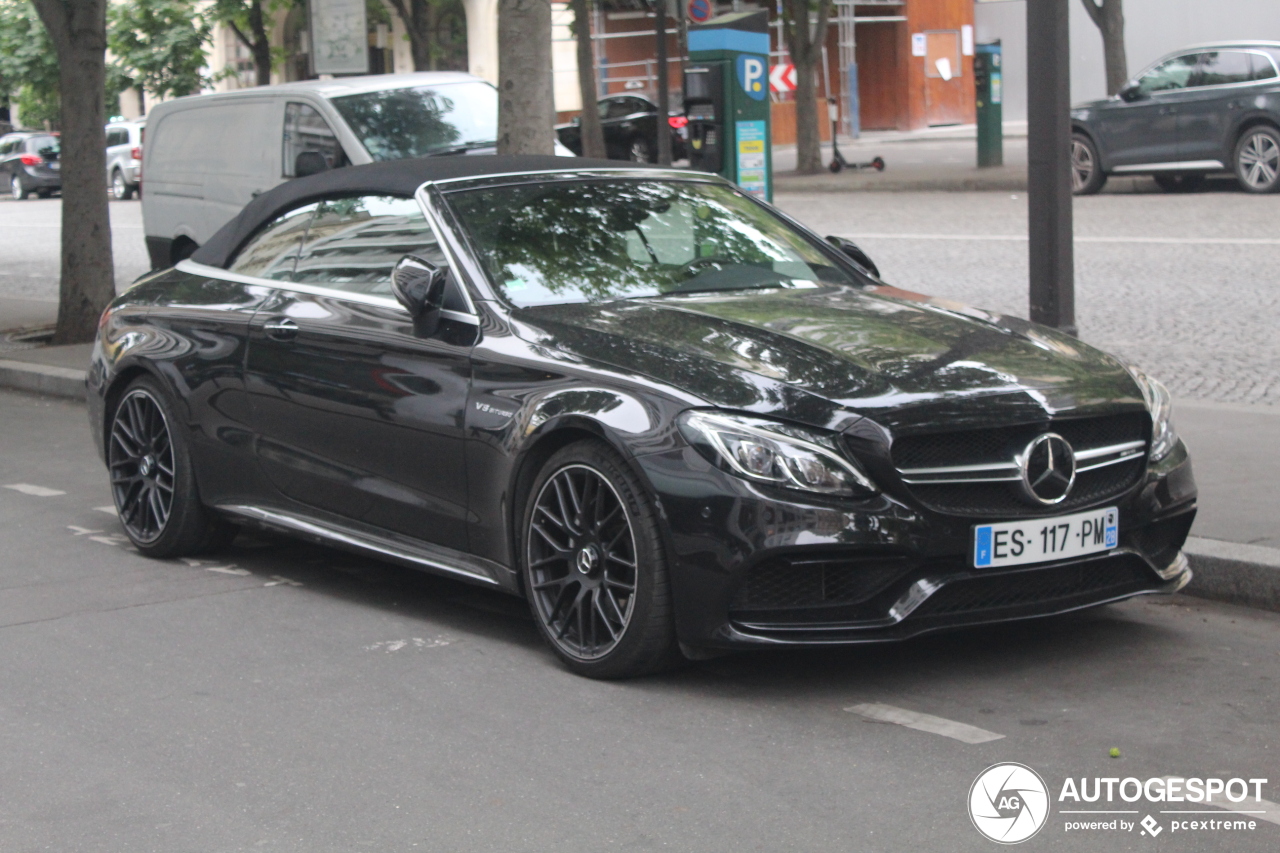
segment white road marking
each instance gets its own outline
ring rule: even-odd
[[[438,637],[427,639],[415,637],[415,638],[378,642],[363,648],[368,651],[376,651],[395,652],[409,647],[421,649],[426,648],[432,648],[449,645],[451,641]]]
[[[1244,801],[1237,803],[1227,800],[1224,795],[1222,802],[1196,803],[1191,805],[1208,805],[1217,809],[1230,811],[1242,814],[1247,814],[1275,824],[1280,824],[1280,805],[1264,800],[1256,800],[1251,796],[1247,796]],[[1211,814],[1216,812],[1208,811],[1180,810],[1161,810],[1165,814]],[[1163,777],[1166,783],[1173,781],[1185,782],[1185,777]]]
[[[27,495],[41,497],[48,497],[65,495],[66,492],[37,485],[22,483],[4,485],[4,488],[10,489]]]
[[[94,511],[105,513],[113,516],[117,516],[117,509],[113,506],[103,506],[99,507],[93,507]]]
[[[81,536],[91,534],[100,534],[104,531],[85,528],[74,525],[67,525],[68,529],[72,530],[74,535]]]
[[[1122,244],[1203,245],[1272,246],[1280,245],[1280,239],[1274,238],[1186,237],[1165,237],[1143,236],[1128,237],[1120,236],[1075,236],[1075,243]],[[865,239],[893,239],[927,241],[947,241],[1026,242],[1030,239],[1027,234],[938,234],[916,233],[865,233],[856,235],[842,235],[854,240]]]
[[[300,582],[277,575],[272,575],[273,580],[272,580],[264,584],[265,587],[269,587],[279,585],[284,585],[296,587],[301,587],[305,585]]]
[[[89,536],[89,540],[105,544],[115,546],[129,541],[125,535],[121,534],[107,534],[98,536],[100,535]]]
[[[1005,736],[962,723],[934,716],[879,703],[867,703],[848,707],[843,710],[859,715],[868,721],[898,724],[908,728],[949,737],[970,744],[977,744],[1004,738]]]
[[[190,558],[180,558],[183,563],[192,568],[198,568],[208,571],[238,576],[247,576],[252,575],[250,571],[239,568],[233,564],[223,565],[207,565],[207,561]]]

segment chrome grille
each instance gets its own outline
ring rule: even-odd
[[[1071,419],[981,430],[904,436],[893,443],[893,460],[903,483],[919,501],[935,511],[961,516],[1028,516],[1063,512],[1114,498],[1136,484],[1144,471],[1148,441],[1149,417],[1144,412],[1095,418]],[[1071,444],[1076,456],[1076,481],[1066,499],[1049,507],[1032,504],[1020,492],[1021,464],[1017,456],[1037,436],[1048,432],[1060,434]]]

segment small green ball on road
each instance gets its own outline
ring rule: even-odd
[[[1115,758],[1119,758],[1121,755],[1120,749],[1116,747],[1112,747],[1109,751],[1110,757]]]

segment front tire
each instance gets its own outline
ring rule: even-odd
[[[23,186],[21,179],[16,173],[11,176],[11,195],[15,201],[21,201],[27,199],[29,195],[29,191]]]
[[[1235,153],[1234,166],[1237,178],[1242,188],[1248,192],[1262,194],[1274,192],[1280,189],[1280,133],[1270,127],[1260,126],[1249,129],[1238,142]]]
[[[228,543],[235,535],[235,527],[206,509],[199,499],[187,438],[159,383],[152,377],[141,377],[130,384],[120,396],[107,433],[107,458],[115,507],[128,538],[141,554],[158,559],[205,553]]]
[[[609,448],[589,439],[564,447],[549,459],[533,484],[522,520],[522,575],[534,620],[557,656],[575,673],[594,678],[628,678],[659,671],[679,660],[665,553],[654,508],[637,478]]]
[[[1098,193],[1107,182],[1107,175],[1103,172],[1096,147],[1089,137],[1080,133],[1074,133],[1071,138],[1071,166],[1072,190],[1074,195],[1089,195]]]

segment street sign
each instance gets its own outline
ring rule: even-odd
[[[697,23],[704,23],[710,19],[714,13],[714,8],[712,0],[689,0],[687,8],[688,17],[693,21]]]
[[[771,90],[775,92],[787,92],[796,90],[796,70],[794,64],[787,63],[772,66],[769,77]]]

